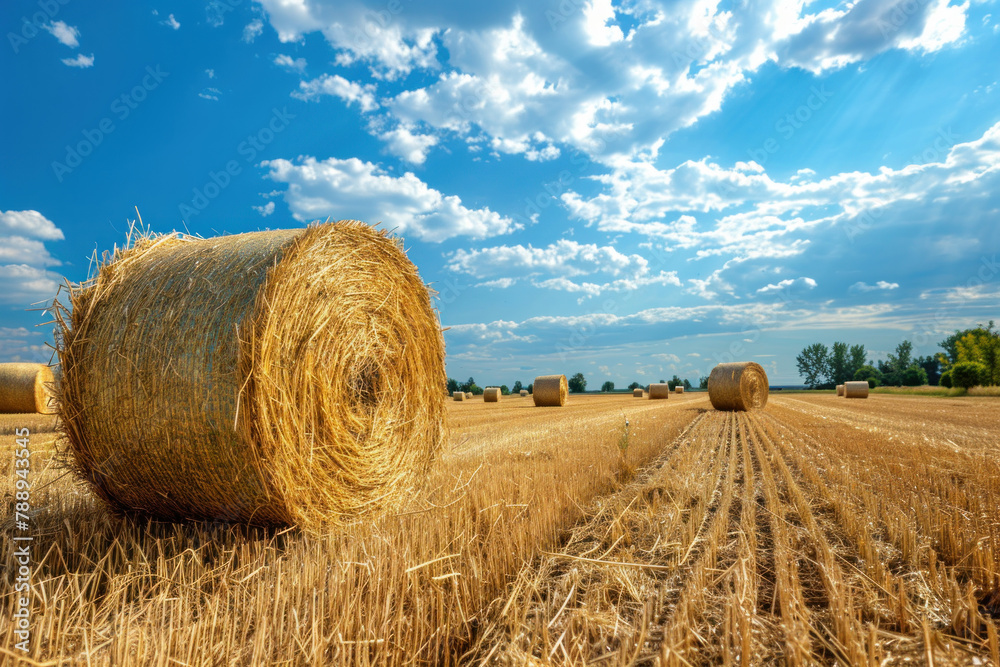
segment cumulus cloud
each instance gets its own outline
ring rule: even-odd
[[[813,279],[808,277],[802,277],[793,279],[786,279],[774,284],[769,284],[756,290],[756,294],[764,294],[772,292],[778,292],[789,291],[794,288],[813,289],[817,286],[817,282]]]
[[[0,212],[0,233],[13,233],[46,240],[64,240],[64,234],[56,225],[36,210],[12,211]]]
[[[401,176],[391,175],[376,165],[353,158],[344,160],[333,158],[321,161],[313,157],[301,157],[295,163],[283,158],[260,163],[269,169],[268,178],[288,185],[283,197],[297,220],[306,221],[327,217],[360,219],[398,229],[402,234],[430,242],[440,242],[460,235],[479,239],[510,233],[521,227],[515,222],[487,208],[466,208],[457,196],[444,194],[430,187],[409,171]]]
[[[373,111],[379,106],[375,99],[376,84],[366,84],[362,85],[348,80],[338,75],[324,75],[313,80],[300,82],[298,91],[292,92],[292,96],[306,101],[318,99],[321,95],[328,95],[336,97],[348,104],[357,103],[363,112]]]
[[[857,282],[850,286],[849,291],[856,292],[870,292],[880,290],[893,290],[899,288],[899,284],[894,282],[880,281],[879,281],[873,285],[868,284],[862,281]]]
[[[648,271],[648,260],[638,255],[625,255],[611,246],[599,246],[595,244],[581,244],[573,240],[562,239],[545,247],[535,247],[531,245],[498,246],[471,250],[460,249],[451,254],[446,265],[450,270],[484,278],[504,274],[518,273],[558,275],[562,277],[572,277],[602,273],[618,276],[626,274],[642,275]]]
[[[34,303],[53,298],[63,277],[47,268],[60,265],[59,261],[51,255],[44,242],[62,240],[64,236],[62,231],[51,221],[36,210],[0,212],[0,303],[26,308]],[[9,337],[10,330],[0,338]]]
[[[62,59],[63,64],[72,67],[81,68],[88,68],[93,66],[94,62],[94,55],[86,56],[82,54],[77,54],[77,56],[73,58],[66,58]]]
[[[168,27],[174,30],[177,30],[182,26],[171,12],[166,20],[160,21],[160,24]]]
[[[275,208],[275,204],[272,200],[263,205],[254,205],[252,208],[259,213],[262,217],[266,217],[274,213]]]
[[[259,19],[255,19],[244,27],[242,35],[242,40],[247,43],[252,43],[263,31],[263,22]]]
[[[68,25],[61,20],[42,26],[61,43],[71,48],[77,48],[79,45],[79,39],[80,33],[77,27]]]
[[[387,151],[413,164],[423,164],[426,160],[428,151],[439,142],[436,136],[411,132],[410,128],[401,126],[393,130],[380,134],[379,138],[386,143]]]
[[[306,60],[303,58],[298,58],[294,59],[290,56],[285,54],[279,54],[274,60],[275,64],[284,68],[296,71],[301,72],[306,68],[307,64]]]

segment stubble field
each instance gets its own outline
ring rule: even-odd
[[[91,664],[770,664],[999,664],[997,622],[1000,612],[1000,414],[995,399],[885,396],[855,402],[819,394],[773,395],[763,413],[714,412],[705,394],[689,393],[658,402],[623,395],[573,397],[564,409],[533,408],[530,398],[505,398],[498,404],[449,401],[450,442],[424,487],[401,512],[323,538],[287,531],[246,530],[221,524],[168,524],[112,515],[79,483],[53,462],[54,436],[44,418],[31,417],[32,545],[32,650],[27,659],[13,648],[13,434],[18,415],[0,419],[0,494],[4,503],[1,555],[6,577],[0,600],[0,663]]]

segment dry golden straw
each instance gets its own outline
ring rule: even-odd
[[[668,399],[670,394],[669,384],[665,383],[651,383],[649,386],[648,395],[649,399]]]
[[[739,411],[762,409],[766,404],[768,396],[768,380],[764,368],[755,362],[733,362],[718,364],[710,373],[708,387],[710,401],[716,410]]]
[[[680,394],[684,393],[684,386],[680,385],[676,385],[678,386],[675,386],[675,393]]]
[[[839,383],[836,387],[836,395],[839,396],[844,396],[844,385]]]
[[[443,339],[428,290],[396,238],[354,220],[297,229],[198,239],[177,234],[143,236],[104,259],[95,278],[70,290],[70,308],[59,306],[59,354],[63,372],[60,413],[78,473],[112,506],[165,519],[217,519],[268,525],[300,524],[308,528],[350,522],[360,515],[393,508],[420,483],[443,442],[444,395],[424,389],[445,384]]]
[[[533,397],[535,406],[563,406],[566,402],[568,394],[568,385],[565,375],[548,375],[536,377],[533,384]]]
[[[460,391],[455,391],[453,397],[455,401],[463,401],[466,399],[466,395],[464,392]]]
[[[636,397],[641,398],[645,395],[643,389],[639,388],[635,388],[633,391],[633,397]]]
[[[527,396],[529,392],[525,389],[521,389],[519,393],[521,397],[523,397]]]
[[[499,402],[501,397],[501,389],[494,387],[489,387],[484,390],[484,402]]]
[[[51,414],[55,412],[55,405],[51,399],[54,386],[54,377],[51,369],[48,365],[33,363],[2,363],[0,367],[0,413],[34,413]]]
[[[845,398],[868,398],[869,394],[869,385],[867,381],[851,381],[843,383]]]
[[[465,399],[472,399],[474,395],[470,392],[465,392]]]

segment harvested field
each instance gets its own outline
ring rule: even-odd
[[[82,485],[52,466],[53,433],[32,435],[34,589],[33,624],[40,638],[29,657],[38,662],[238,664],[713,664],[999,664],[996,618],[1000,616],[1000,414],[994,398],[949,398],[873,395],[866,401],[844,401],[831,394],[772,395],[762,411],[729,413],[712,410],[705,393],[687,393],[662,401],[630,401],[628,396],[576,396],[558,412],[533,409],[531,402],[449,403],[450,440],[425,492],[399,513],[322,538],[295,531],[245,530],[222,524],[167,524],[110,516]],[[3,495],[12,504],[12,436],[2,441]],[[0,624],[0,650],[12,645],[7,622]],[[3,559],[11,562],[12,541],[3,540]],[[6,617],[13,596],[0,600]]]

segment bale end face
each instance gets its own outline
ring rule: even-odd
[[[839,383],[836,387],[836,395],[839,396],[844,396],[844,385]]]
[[[536,377],[533,384],[533,393],[534,405],[539,407],[552,406],[561,406],[565,405],[568,395],[568,384],[565,375],[549,375]]]
[[[640,388],[635,388],[633,391],[633,397],[639,398],[643,398],[644,395],[644,391]]]
[[[670,394],[670,389],[668,383],[653,383],[649,385],[649,399],[668,399]]]
[[[494,387],[489,387],[484,390],[484,402],[499,402],[501,397],[501,389]]]
[[[683,385],[679,385],[675,387],[675,393],[680,394],[684,393],[685,390]]]
[[[710,373],[708,387],[710,401],[716,410],[739,411],[762,409],[766,404],[768,396],[768,380],[764,368],[755,362],[732,362],[717,365]]]
[[[845,398],[868,398],[869,394],[869,385],[867,381],[852,381],[844,383],[844,394]]]
[[[456,391],[453,393],[453,397],[455,401],[463,401],[467,398],[466,397],[465,393],[460,391]]]

